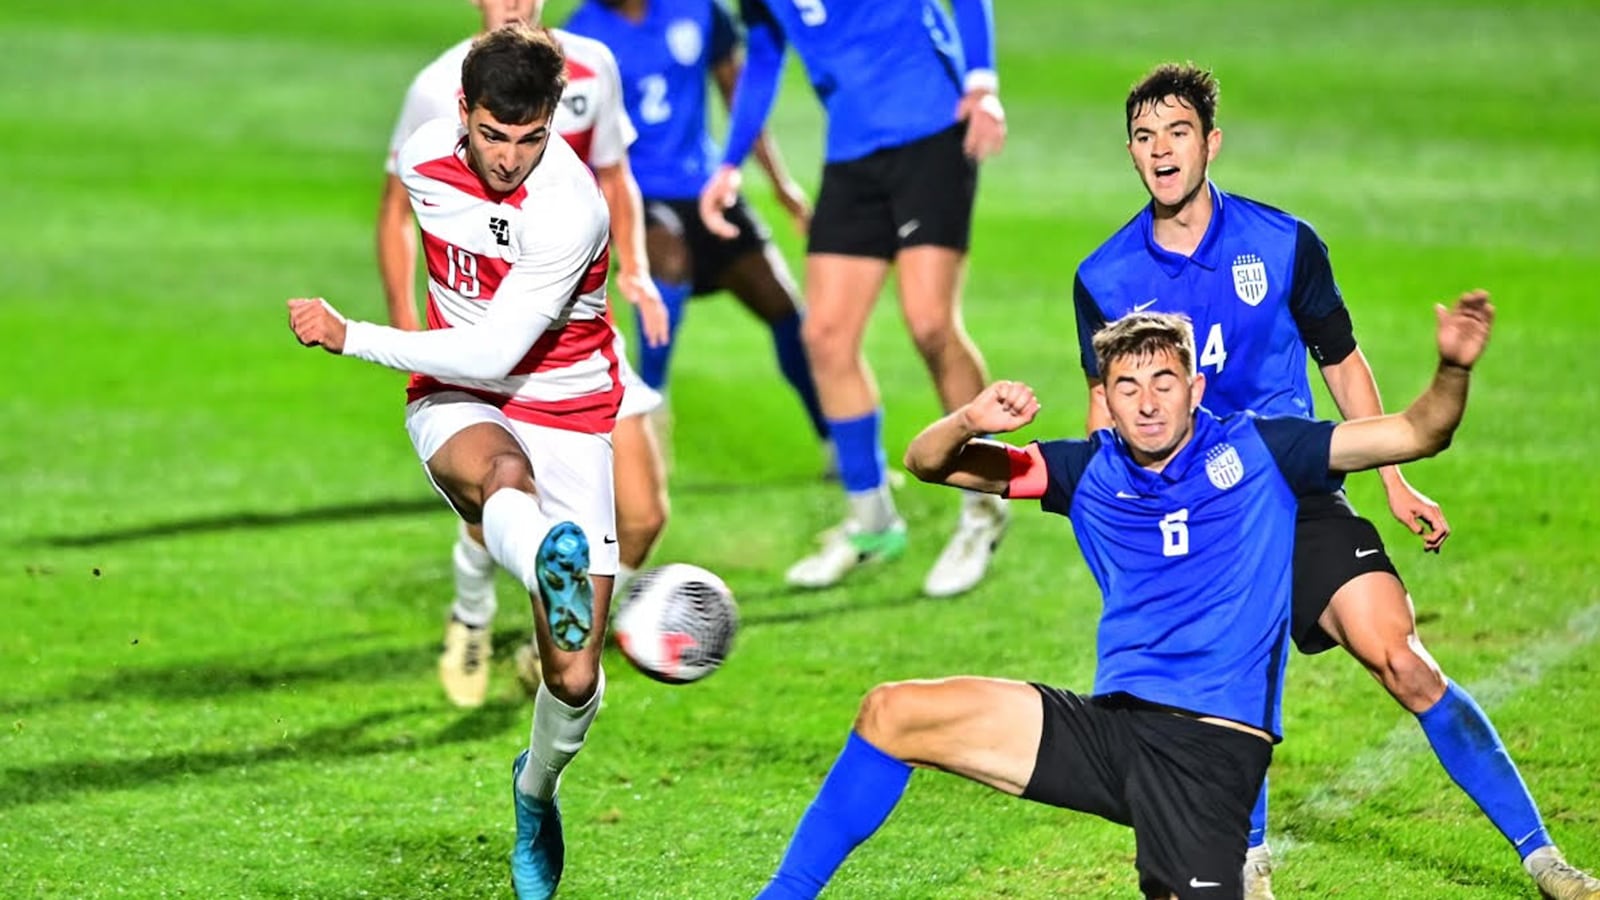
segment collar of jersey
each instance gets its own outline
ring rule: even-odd
[[[1203,460],[1204,449],[1215,443],[1217,422],[1214,416],[1202,407],[1194,415],[1193,433],[1188,443],[1180,449],[1160,472],[1153,472],[1137,464],[1128,452],[1126,444],[1119,435],[1115,437],[1128,476],[1129,488],[1142,493],[1158,493],[1168,486],[1182,481],[1198,461]]]
[[[1146,249],[1159,267],[1170,277],[1177,277],[1191,261],[1209,271],[1215,271],[1219,262],[1221,238],[1225,216],[1225,195],[1208,180],[1206,186],[1211,196],[1213,207],[1212,216],[1202,240],[1191,257],[1166,250],[1155,241],[1153,233],[1153,201],[1146,206],[1142,214],[1142,228]]]

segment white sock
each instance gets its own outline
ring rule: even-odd
[[[1004,518],[1009,512],[1003,499],[996,495],[982,492],[962,490],[962,518],[993,519]]]
[[[637,574],[637,570],[624,564],[619,563],[617,572],[614,579],[611,609],[615,610],[622,597],[624,597],[627,585]]]
[[[874,489],[847,494],[851,518],[866,531],[883,531],[898,523],[899,519],[892,498],[888,484],[886,483]]]
[[[487,549],[472,538],[464,521],[460,526],[458,538],[452,551],[456,597],[451,611],[454,618],[471,627],[477,628],[486,627],[493,619],[497,607],[494,589],[495,563]]]
[[[583,746],[588,731],[600,707],[606,683],[604,670],[602,666],[597,672],[596,688],[592,697],[580,707],[569,706],[554,696],[543,683],[537,690],[530,742],[530,759],[517,779],[517,789],[526,795],[548,801],[555,797],[562,772]]]
[[[542,512],[537,501],[530,493],[510,488],[502,488],[489,497],[483,507],[483,528],[487,550],[494,560],[518,579],[530,593],[538,593],[535,563],[538,548],[554,523]]]

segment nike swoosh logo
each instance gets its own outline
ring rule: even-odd
[[[903,224],[897,229],[897,233],[900,239],[906,239],[920,227],[920,219],[912,219]]]
[[[1133,308],[1133,312],[1141,312],[1152,306],[1158,302],[1158,298],[1154,298],[1144,303],[1135,305]]]
[[[1188,885],[1192,888],[1208,888],[1220,886],[1220,882],[1201,881],[1196,878],[1192,877]]]
[[[440,205],[438,202],[431,201],[426,199],[421,199],[421,203],[423,206],[436,207]]]
[[[1118,499],[1140,499],[1140,495],[1119,490],[1115,495]]]
[[[1374,548],[1374,549],[1361,550],[1359,549],[1355,551],[1355,555],[1358,559],[1367,557],[1375,554],[1379,552],[1379,549]]]
[[[613,544],[617,543],[617,538],[613,536],[608,535],[603,538],[603,543],[608,544]]]

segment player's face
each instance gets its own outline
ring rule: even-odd
[[[545,0],[474,0],[474,5],[478,7],[483,16],[484,30],[489,31],[508,24],[519,23],[538,24]]]
[[[1204,187],[1208,163],[1215,157],[1221,143],[1221,131],[1215,128],[1208,134],[1202,135],[1199,114],[1177,97],[1169,96],[1138,109],[1130,124],[1132,129],[1128,146],[1134,165],[1152,198],[1158,206],[1171,210],[1181,209]]]
[[[1107,362],[1104,385],[1106,402],[1117,432],[1132,450],[1136,462],[1145,466],[1163,462],[1186,443],[1192,432],[1193,414],[1203,392],[1203,376],[1189,374],[1174,351],[1166,350],[1148,356],[1119,358]]]
[[[552,113],[523,125],[509,125],[498,121],[487,109],[480,105],[467,111],[463,99],[461,115],[467,134],[468,161],[473,169],[492,192],[507,193],[518,188],[538,164],[547,146],[551,130]]]

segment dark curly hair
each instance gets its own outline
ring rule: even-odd
[[[1210,70],[1200,68],[1192,63],[1165,63],[1156,67],[1132,87],[1126,101],[1126,126],[1130,139],[1132,119],[1144,108],[1172,97],[1196,111],[1200,118],[1202,136],[1213,131],[1220,87]]]
[[[507,125],[525,125],[552,113],[566,85],[565,58],[561,47],[547,29],[514,22],[492,31],[475,40],[462,66],[461,84],[468,111],[481,105],[498,121]]]

